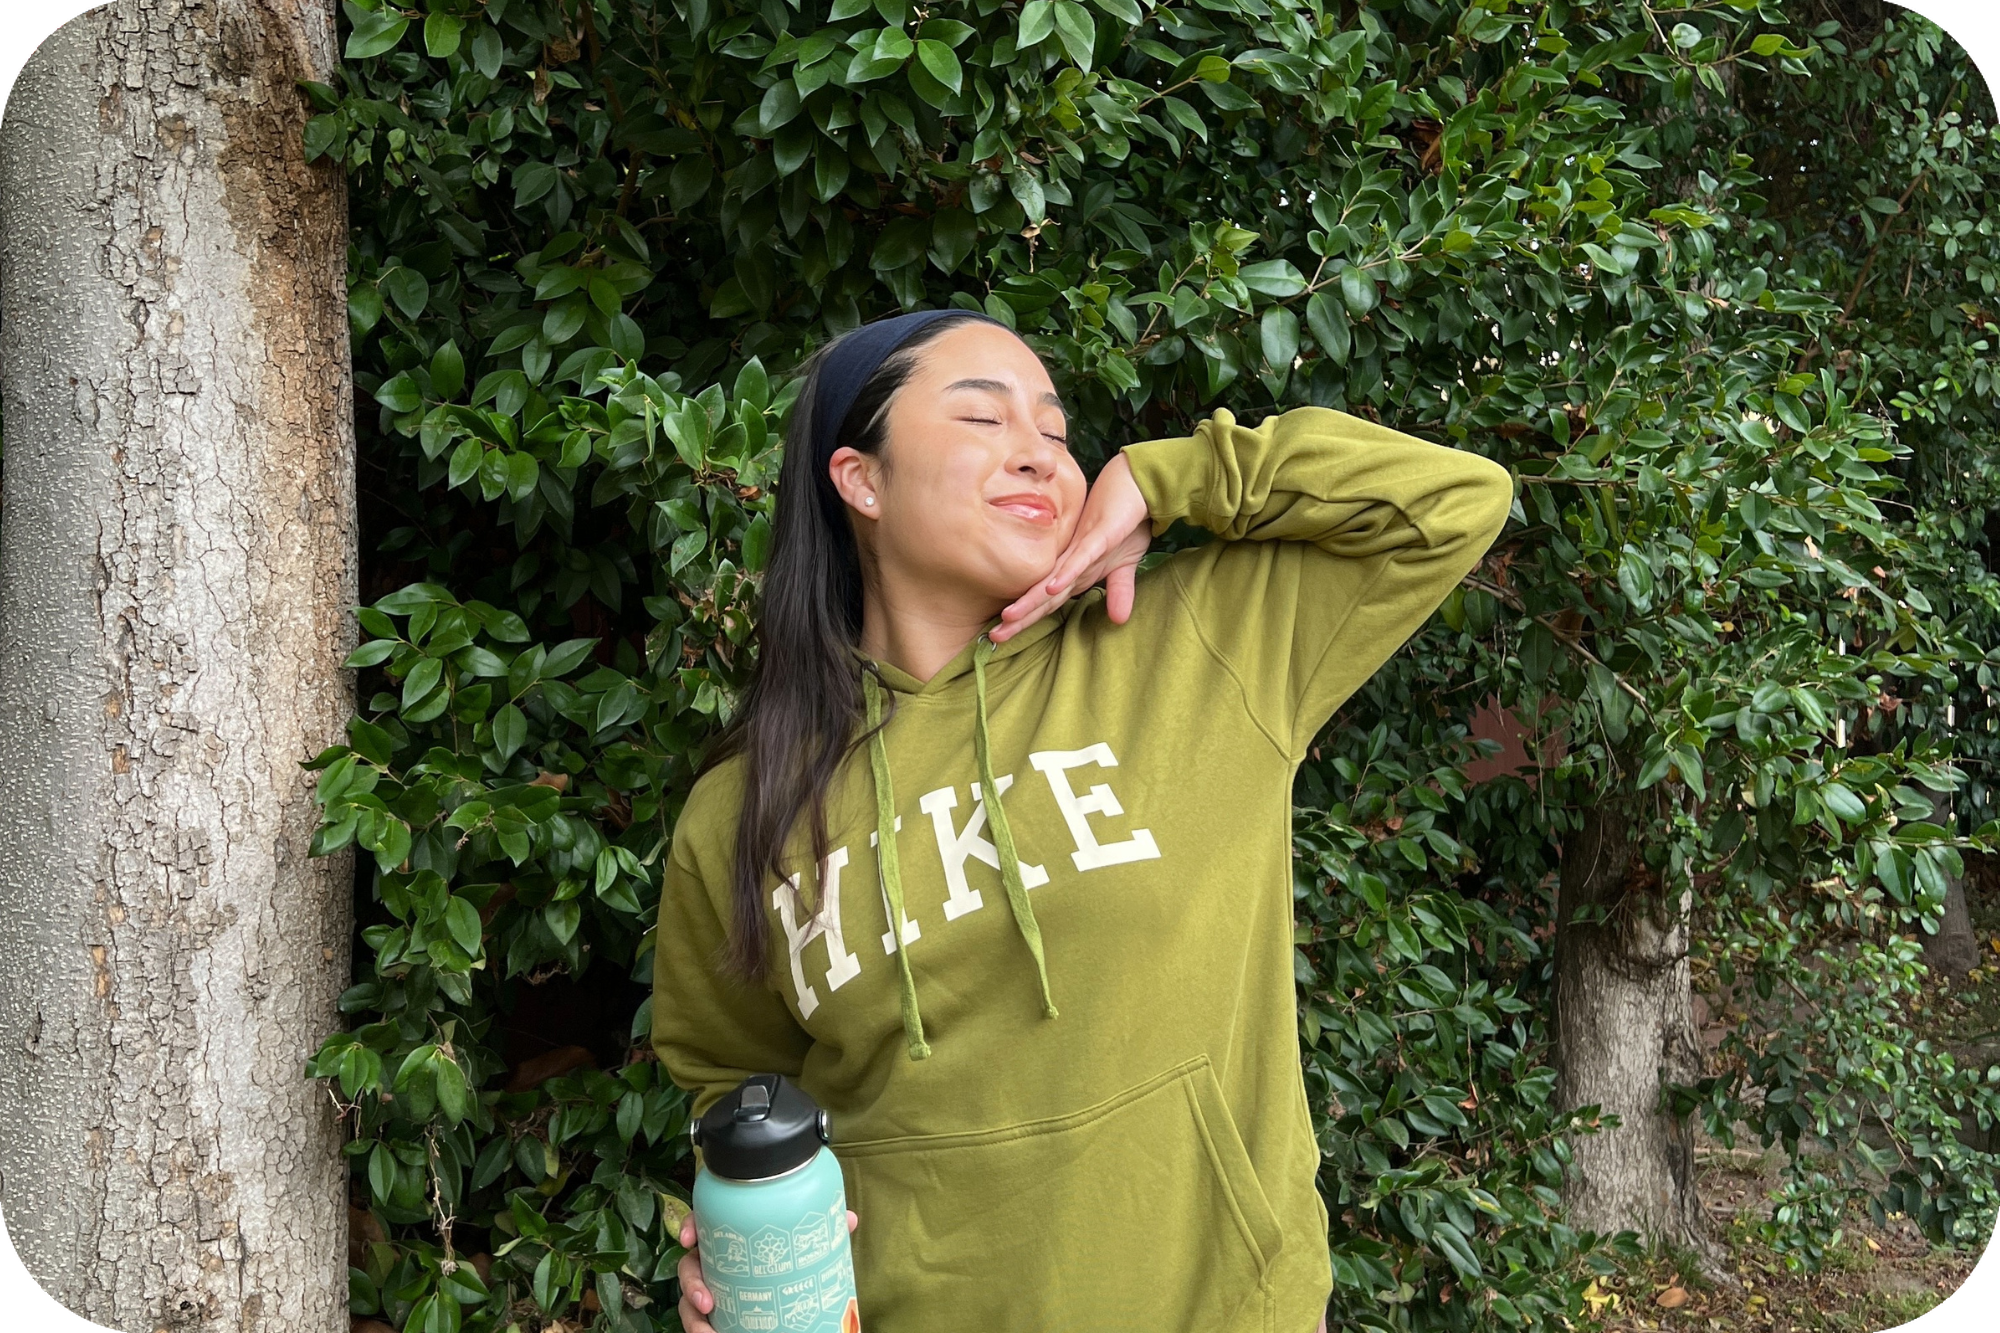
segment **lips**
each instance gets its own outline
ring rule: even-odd
[[[1032,493],[1019,493],[997,497],[989,501],[993,507],[1029,522],[1041,525],[1052,525],[1056,517],[1056,507],[1045,497]]]

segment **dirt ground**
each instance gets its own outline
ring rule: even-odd
[[[1764,1195],[1777,1184],[1777,1154],[1762,1158],[1753,1150],[1702,1152],[1701,1193],[1734,1281],[1710,1284],[1672,1260],[1659,1260],[1598,1284],[1606,1333],[1636,1333],[1640,1330],[1686,1333],[1876,1333],[1913,1320],[1948,1296],[1968,1276],[1980,1256],[1972,1250],[1933,1249],[1909,1220],[1898,1218],[1879,1228],[1857,1214],[1824,1269],[1816,1275],[1788,1274],[1781,1260],[1755,1238],[1754,1224],[1766,1207]]]

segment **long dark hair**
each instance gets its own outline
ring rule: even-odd
[[[762,901],[766,883],[786,877],[785,848],[801,816],[807,818],[814,867],[829,855],[825,800],[830,782],[852,747],[866,739],[857,655],[863,617],[863,578],[859,552],[845,505],[813,450],[813,410],[821,369],[839,338],[817,349],[802,366],[804,381],[787,422],[771,554],[764,578],[757,630],[758,662],[739,711],[711,749],[702,771],[740,753],[744,771],[731,877],[732,930],[723,961],[727,970],[753,982],[764,977],[769,930]],[[982,318],[969,312],[937,319],[919,329],[880,365],[862,387],[837,431],[836,444],[881,459],[890,401],[911,375],[924,345],[950,329]]]

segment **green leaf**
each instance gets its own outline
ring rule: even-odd
[[[409,26],[410,20],[393,10],[364,13],[355,23],[345,48],[345,59],[358,60],[379,55],[391,50],[398,45]]]
[[[467,899],[453,895],[446,910],[446,924],[450,935],[469,956],[475,957],[479,955],[483,928],[478,909]]]
[[[765,92],[759,106],[758,125],[760,133],[767,137],[796,118],[803,106],[797,86],[791,79],[780,79]]]
[[[575,898],[563,901],[550,903],[543,909],[543,921],[558,943],[565,945],[573,938],[581,918],[581,905]]]
[[[454,450],[448,465],[447,484],[453,488],[461,487],[477,473],[484,459],[485,450],[481,441],[474,437],[466,437]]]
[[[524,500],[535,489],[539,476],[539,462],[533,455],[525,452],[519,452],[506,455],[507,468],[506,487],[507,494],[517,502]],[[493,674],[504,674],[504,670]]]
[[[362,668],[377,665],[389,658],[397,646],[396,640],[373,640],[356,648],[342,664],[349,668]]]
[[[374,763],[385,765],[389,764],[396,750],[395,742],[388,731],[359,717],[353,717],[347,723],[347,733],[355,750]]]
[[[932,217],[929,254],[932,262],[943,274],[954,273],[971,253],[978,240],[978,225],[972,214],[965,209],[952,207],[941,209]]]
[[[1299,321],[1289,309],[1273,305],[1266,310],[1260,322],[1260,342],[1265,362],[1271,369],[1280,373],[1288,373],[1299,350]]]
[[[465,368],[463,358],[454,341],[447,341],[433,356],[430,368],[433,396],[440,401],[449,401],[457,398],[465,387]]]
[[[947,46],[955,49],[977,35],[977,30],[968,24],[955,20],[935,17],[926,20],[918,31],[918,38],[943,42]]]
[[[384,312],[384,301],[378,285],[371,283],[359,283],[349,290],[348,307],[351,323],[356,334],[365,334],[378,323]]]
[[[481,75],[490,80],[497,78],[504,60],[504,47],[498,32],[489,25],[481,24],[469,45],[473,65]]]
[[[880,62],[892,62],[898,66],[908,60],[915,50],[915,44],[908,34],[897,28],[883,28],[879,33],[873,49],[873,60]]]
[[[1620,589],[1638,612],[1644,614],[1651,609],[1655,583],[1652,571],[1644,556],[1634,547],[1626,546],[1621,555],[1617,572],[1617,581]]]
[[[584,294],[578,292],[566,297],[552,305],[545,314],[541,334],[550,347],[559,347],[566,343],[582,329],[587,315],[588,301]]]
[[[735,399],[748,404],[753,411],[762,412],[770,403],[770,389],[768,375],[760,358],[753,356],[740,369],[734,384],[732,395]]]
[[[1307,285],[1304,277],[1289,260],[1275,259],[1243,266],[1239,271],[1238,277],[1254,292],[1277,298],[1287,298],[1303,292]]]
[[[461,19],[444,13],[434,12],[425,17],[424,36],[426,52],[434,58],[447,58],[459,49],[464,24]]]
[[[422,396],[415,382],[407,372],[403,372],[384,383],[376,390],[374,397],[377,402],[399,414],[414,411],[423,405]]]
[[[746,529],[741,548],[744,567],[751,572],[761,572],[765,567],[769,552],[772,532],[770,523],[763,514],[758,514]]]
[[[1307,303],[1307,322],[1315,342],[1335,362],[1344,362],[1350,357],[1352,340],[1346,307],[1334,300],[1330,293],[1323,290],[1314,293]]]
[[[1053,32],[1055,27],[1055,0],[1028,0],[1021,13],[1016,33],[1017,47],[1026,48],[1036,45]]]
[[[1340,278],[1341,291],[1348,310],[1357,319],[1366,315],[1375,308],[1379,300],[1379,291],[1375,280],[1365,271],[1353,266],[1342,271]]]
[[[514,207],[519,210],[539,200],[553,189],[558,177],[557,169],[549,163],[537,160],[524,163],[515,169],[512,177],[515,188]]]
[[[1431,1243],[1463,1278],[1470,1280],[1481,1276],[1482,1270],[1464,1235],[1450,1221],[1438,1221],[1431,1231]]]
[[[699,405],[690,401],[683,406],[668,412],[662,419],[662,425],[678,455],[690,469],[699,472],[706,464],[706,455],[711,436],[707,417]]]
[[[415,270],[404,266],[397,266],[384,271],[378,280],[381,289],[407,318],[414,319],[422,314],[429,298],[429,284],[427,279]]]
[[[1091,69],[1093,59],[1095,39],[1095,26],[1087,10],[1073,0],[1052,0],[1055,26],[1062,46],[1076,66],[1081,69]]]
[[[549,652],[542,668],[542,678],[555,679],[566,675],[587,659],[598,639],[592,638],[580,638],[563,641]]]
[[[492,725],[492,731],[494,746],[503,762],[510,760],[525,742],[527,730],[526,718],[522,710],[510,701],[496,713]]]
[[[936,80],[956,95],[961,89],[962,72],[959,60],[950,47],[942,41],[923,39],[918,41],[916,49],[920,63]]]
[[[1830,781],[1821,785],[1818,792],[1820,802],[1845,822],[1855,825],[1866,820],[1867,807],[1855,793],[1840,781]]]
[[[412,708],[439,686],[442,678],[443,664],[438,658],[421,657],[412,667],[405,679],[402,695],[401,707],[406,710]]]
[[[898,217],[884,227],[877,239],[870,257],[870,266],[878,272],[900,269],[922,258],[927,247],[929,227],[925,219],[912,217]]]
[[[412,835],[408,823],[392,817],[381,820],[376,838],[372,839],[373,847],[377,854],[377,867],[383,874],[398,870],[408,855],[412,844]]]
[[[467,1109],[469,1092],[464,1071],[455,1060],[439,1052],[433,1052],[432,1059],[435,1071],[435,1091],[438,1107],[453,1125],[464,1119]]]

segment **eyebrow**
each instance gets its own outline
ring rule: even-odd
[[[1000,381],[982,378],[967,378],[955,381],[946,386],[946,391],[965,389],[1005,394],[1011,391],[1010,386]],[[1039,401],[1066,411],[1059,396],[1053,392],[1045,392]]]

